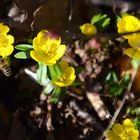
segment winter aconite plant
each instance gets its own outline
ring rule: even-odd
[[[46,94],[50,94],[52,98],[51,97],[51,101],[56,103],[59,100],[63,98],[65,91],[65,87],[70,86],[74,81],[76,77],[74,68],[70,66],[69,66],[68,62],[64,61],[59,61],[59,60],[64,54],[66,49],[66,45],[62,44],[61,43],[61,37],[58,35],[54,33],[50,32],[46,30],[41,30],[33,40],[33,44],[32,45],[26,44],[20,44],[14,47],[17,48],[15,49],[22,50],[16,54],[15,55],[16,58],[26,59],[27,58],[31,58],[38,62],[37,76],[37,80],[40,85],[44,86],[44,93]]]
[[[129,74],[125,73],[123,77],[119,76],[113,69],[116,64],[111,64],[113,63],[112,58],[116,60],[117,55],[114,55],[116,51],[120,53],[117,49],[110,49],[109,46],[114,47],[120,40],[118,38],[113,40],[113,41],[109,38],[112,34],[108,37],[102,37],[100,41],[99,36],[97,38],[100,44],[107,43],[107,47],[97,47],[96,41],[96,37],[92,38],[94,36],[103,31],[104,32],[100,34],[105,34],[105,29],[111,30],[110,25],[111,20],[109,16],[105,14],[97,14],[92,17],[90,22],[83,23],[79,28],[82,34],[82,40],[85,36],[85,40],[80,44],[80,39],[75,38],[71,41],[77,41],[76,43],[72,43],[76,46],[70,50],[75,53],[77,52],[80,54],[81,52],[84,57],[83,49],[85,49],[88,55],[93,56],[89,58],[87,54],[83,60],[89,62],[88,68],[90,72],[89,73],[90,78],[86,76],[80,77],[87,79],[93,78],[91,82],[95,80],[96,82],[96,78],[92,73],[93,71],[91,65],[94,65],[94,68],[98,70],[98,66],[102,65],[99,70],[101,73],[100,77],[104,76],[102,68],[105,64],[104,63],[105,58],[111,57],[111,62],[107,63],[107,70],[113,70],[106,75],[106,83],[103,85],[103,80],[99,81],[99,91],[96,93],[100,96],[100,92],[106,93],[107,89],[110,97],[113,96],[119,96],[124,94],[124,97],[117,102],[115,107],[116,111],[113,116],[109,126],[103,135],[106,135],[109,140],[138,140],[139,136],[139,131],[135,127],[135,123],[140,121],[137,119],[134,123],[129,119],[125,119],[122,124],[118,123],[114,123],[117,117],[127,98],[129,98],[128,93],[129,95],[137,71],[140,63],[140,21],[137,17],[130,15],[126,14],[121,17],[117,22],[115,20],[116,28],[116,35],[122,37],[121,41],[127,40],[129,48],[125,49],[123,53],[130,57],[134,71]],[[31,41],[30,43],[20,44],[15,45],[15,49],[19,50],[14,56],[18,59],[31,59],[37,63],[37,68],[33,74],[35,75],[35,79],[43,88],[43,93],[50,97],[52,103],[56,103],[60,100],[62,100],[66,92],[66,88],[75,84],[76,86],[76,72],[74,68],[67,61],[63,59],[67,48],[59,35],[53,32],[46,30],[41,30]],[[0,22],[0,61],[4,62],[2,66],[6,68],[6,62],[2,59],[7,60],[7,57],[13,53],[14,47],[13,45],[14,41],[14,37],[8,34],[9,30],[9,27]],[[84,43],[89,39],[91,39],[90,47],[84,48],[86,46]],[[100,57],[104,60],[98,62],[96,58]],[[107,53],[102,55],[102,51],[106,51]],[[96,92],[96,88],[93,88],[92,92]],[[87,63],[80,62],[81,66]],[[95,56],[96,52],[99,52],[99,55]],[[84,47],[79,46],[83,43]],[[98,48],[95,50],[91,49],[93,48]],[[96,63],[89,63],[93,61]],[[103,41],[107,38],[107,41]],[[103,46],[102,44],[97,46]],[[107,57],[103,56],[107,54]],[[93,60],[88,60],[92,58]],[[93,87],[97,86],[95,84]],[[92,96],[94,99],[94,94]],[[140,127],[136,127],[139,129]]]
[[[9,55],[11,55],[14,49],[13,45],[14,41],[14,37],[13,36],[8,34],[9,30],[10,30],[8,26],[3,24],[4,23],[0,23],[0,69],[3,73],[5,76],[9,77],[11,76],[11,72],[10,65],[8,59],[9,61]]]
[[[88,36],[92,36],[97,34],[97,31],[103,31],[104,30],[109,26],[110,22],[110,18],[105,14],[98,14],[94,16],[93,16],[90,23],[85,23],[79,27],[81,31],[81,33]]]
[[[133,67],[133,71],[131,74],[131,78],[128,85],[126,92],[124,92],[124,94],[123,101],[115,112],[114,114],[115,114],[111,121],[111,123],[112,125],[118,114],[118,113],[122,107],[129,93],[133,82],[137,73],[138,68],[140,63],[140,52],[139,48],[140,42],[139,38],[140,34],[139,32],[140,30],[140,20],[137,18],[133,16],[129,15],[125,15],[117,22],[118,34],[119,32],[122,36],[124,38],[128,40],[128,43],[131,47],[124,50],[124,54],[128,55],[131,59],[132,67]],[[134,123],[129,119],[125,119],[123,122],[123,124],[115,123],[111,129],[111,130],[108,131],[107,136],[109,140],[138,140],[139,136],[139,132],[135,127]],[[108,128],[109,130],[111,125]]]

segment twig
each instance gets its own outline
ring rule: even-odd
[[[103,132],[104,128],[98,121],[97,123],[97,120],[90,114],[84,111],[77,105],[75,101],[71,101],[70,104],[70,108],[75,109],[73,110],[77,111],[77,117],[80,117],[81,119],[86,121],[86,123],[91,125],[92,126],[93,126],[98,129],[102,132]]]
[[[135,71],[132,73],[131,79],[129,83],[125,93],[123,97],[122,101],[117,109],[114,114],[114,115],[111,120],[108,126],[104,132],[98,140],[102,140],[106,135],[110,128],[111,128],[115,121],[123,106],[126,100],[128,95],[130,92],[130,90],[132,86],[135,76],[137,72],[137,70],[133,70]]]
[[[94,92],[90,92],[88,91],[87,90],[86,95],[92,106],[98,115],[101,120],[105,120],[108,116],[110,116],[109,112],[106,107],[104,103],[101,99],[99,95],[99,93]]]
[[[47,107],[48,109],[48,110],[46,124],[47,130],[50,131],[54,130],[54,128],[52,124],[52,106],[49,102]]]
[[[130,35],[134,33],[140,33],[140,30],[137,31],[124,33],[120,33],[120,34],[116,32],[113,32],[109,33],[111,32],[100,33],[100,32],[95,35],[89,36],[87,36],[81,33],[77,33],[67,32],[65,31],[60,33],[63,35],[65,35],[66,38],[69,38],[74,40],[78,40],[78,39],[86,41],[84,40],[88,40],[92,38],[96,38],[103,37],[107,38],[112,39],[120,37],[127,35]]]

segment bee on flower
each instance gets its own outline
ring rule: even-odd
[[[11,75],[11,70],[8,62],[7,59],[8,56],[12,54],[10,53],[12,53],[14,49],[13,45],[14,41],[14,37],[13,36],[8,34],[9,30],[10,30],[8,26],[3,24],[4,23],[0,23],[0,69],[3,73],[4,75],[10,77]]]

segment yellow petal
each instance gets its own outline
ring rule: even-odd
[[[8,46],[0,48],[0,54],[2,57],[6,57],[10,55],[11,55],[12,51],[13,53],[14,47],[11,45]]]
[[[54,83],[54,84],[60,87],[65,87],[65,83],[62,82],[58,80],[52,82]]]
[[[140,30],[140,23],[139,19],[133,16],[129,15],[124,15],[126,16],[123,16],[121,20],[119,20],[117,24],[118,30],[119,33],[123,33],[134,32]]]
[[[38,62],[41,62],[47,65],[52,65],[56,63],[56,60],[54,59],[50,59],[45,55],[38,51],[34,51],[34,50],[30,52],[31,57]]]
[[[125,54],[132,58],[133,58],[136,52],[136,49],[132,48],[129,48],[125,50],[124,53]]]
[[[64,54],[66,49],[66,45],[60,45],[58,48],[57,52],[56,56],[57,54],[56,59],[57,59],[61,58]]]
[[[140,47],[140,33],[136,33],[128,37],[128,42],[130,46],[135,47]]]
[[[74,81],[76,77],[74,68],[73,67],[69,67],[68,62],[64,61],[60,61],[59,63],[60,69],[62,73],[62,74],[61,78],[58,79],[52,82],[58,86],[62,87],[66,87],[72,84]]]
[[[117,123],[112,127],[113,132],[114,132],[116,135],[121,136],[125,133],[124,130],[123,126],[121,124]],[[120,132],[121,132],[121,133],[120,134]]]
[[[42,62],[44,59],[42,56],[44,55],[40,55],[40,53],[36,51],[32,50],[31,52],[30,50],[30,55],[32,58],[38,62]]]
[[[10,45],[14,42],[14,37],[11,35],[0,35],[0,48],[9,46]]]
[[[97,33],[97,30],[95,26],[89,23],[86,23],[80,26],[81,33],[82,32],[84,34],[89,36],[94,35]]]
[[[67,77],[68,75],[70,80],[74,80],[75,78],[75,74],[74,76],[75,72],[75,71],[73,67],[68,67],[66,71]]]
[[[73,67],[69,67],[66,72],[66,76],[68,77],[66,82],[67,86],[72,84],[74,81],[76,77],[74,68]]]
[[[39,38],[38,40],[36,36],[33,40],[33,48],[36,50],[40,49],[39,48],[40,43],[38,42],[40,42]]]
[[[107,138],[110,138],[107,140],[120,140],[122,139],[111,130],[109,130],[107,134]]]
[[[54,33],[48,32],[46,36],[46,33],[44,38],[47,36],[48,41],[47,39],[48,43],[49,44],[53,44],[60,45],[61,43],[61,39],[59,35],[58,37],[58,35]]]
[[[65,74],[61,77],[62,79],[58,79],[58,80],[53,81],[54,84],[56,84],[57,86],[60,86],[60,87],[66,87],[72,84],[74,81],[76,77],[74,74],[71,74],[69,73],[69,75],[68,74],[65,75]],[[63,77],[64,75],[68,77],[65,77],[65,79],[63,79]],[[63,80],[62,79],[63,79]]]
[[[140,60],[140,48],[138,49],[137,50],[134,55],[133,58],[136,59]]]
[[[132,140],[137,140],[139,136],[139,131],[138,130],[134,130],[130,132],[131,134]]]
[[[33,40],[33,46],[35,50],[39,50],[43,49],[43,50],[47,49],[52,46],[53,46],[54,43],[55,45],[59,46],[61,42],[61,38],[57,35],[53,33],[47,31],[47,30],[43,30],[39,32],[37,36],[37,38],[36,36]]]
[[[11,35],[7,35],[6,38],[7,36],[8,44],[13,44],[14,42],[14,37]]]
[[[59,64],[61,71],[65,71],[68,67],[69,66],[67,61],[61,61],[57,64]]]
[[[133,122],[129,119],[126,119],[123,121],[123,125],[130,127],[134,127],[134,126]]]
[[[45,63],[47,65],[52,65],[56,64],[57,60],[56,62],[56,59],[51,59],[47,58],[43,60],[45,61],[42,63]]]
[[[42,30],[37,34],[37,38],[42,38],[42,36],[45,36],[43,35],[49,32],[46,30]]]
[[[2,34],[6,35],[9,31],[9,27],[5,25],[2,24],[4,23],[0,23],[0,34]]]

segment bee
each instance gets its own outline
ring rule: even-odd
[[[10,77],[11,75],[11,69],[8,63],[7,59],[6,59],[1,56],[0,57],[0,69],[3,73],[5,76]]]

